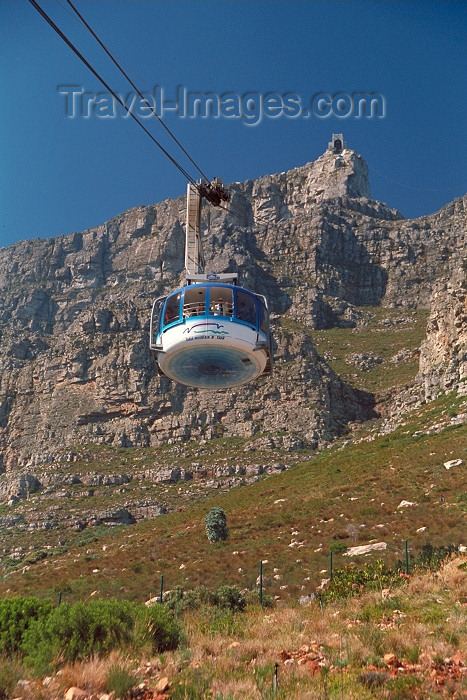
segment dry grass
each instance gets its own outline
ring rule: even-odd
[[[114,666],[118,666],[124,668],[130,668],[131,664],[127,657],[116,651],[110,653],[108,657],[104,658],[94,657],[86,661],[72,664],[67,664],[61,669],[60,680],[63,691],[72,686],[79,687],[87,691],[95,693],[99,692],[104,693],[107,688],[107,681],[109,669]]]
[[[292,700],[301,698],[336,697],[354,698],[391,697],[363,687],[357,678],[368,666],[375,665],[387,672],[383,655],[392,653],[415,672],[424,686],[427,698],[433,660],[451,658],[465,646],[467,641],[467,572],[458,568],[466,559],[455,558],[435,576],[431,573],[416,576],[402,589],[390,592],[371,592],[361,597],[331,605],[322,612],[314,605],[308,608],[292,607],[277,608],[270,611],[258,609],[246,613],[246,623],[235,634],[200,632],[200,615],[192,613],[186,617],[190,641],[191,665],[204,672],[206,678],[211,679],[211,690],[225,698],[254,698],[269,697],[274,663],[279,662],[280,696]],[[432,599],[439,600],[437,615],[423,617],[423,611],[429,610]],[[320,669],[301,661],[308,654],[317,659]],[[294,660],[287,664],[284,651]],[[406,697],[416,697],[409,688]]]
[[[20,692],[24,700],[45,700],[62,696],[66,688],[74,685],[95,693],[105,692],[109,669],[113,666],[134,670],[139,678],[143,677],[152,688],[162,676],[167,676],[177,697],[216,698],[227,700],[251,700],[272,698],[274,664],[278,663],[278,700],[296,700],[324,698],[369,700],[373,698],[438,698],[437,681],[453,696],[463,697],[467,691],[467,675],[459,664],[459,658],[467,668],[467,557],[454,557],[436,573],[415,574],[395,590],[372,591],[351,599],[336,602],[323,609],[315,602],[310,607],[286,606],[265,609],[255,606],[237,614],[204,608],[184,613],[183,620],[187,633],[187,646],[180,650],[135,662],[115,652],[104,660],[95,658],[85,663],[67,665],[46,685],[35,683]],[[394,654],[401,671],[386,661],[387,654]],[[371,686],[375,678],[382,686]]]

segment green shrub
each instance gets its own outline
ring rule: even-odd
[[[246,593],[245,598],[246,604],[249,606],[254,606],[259,605],[259,595],[258,590],[251,590]],[[262,608],[271,608],[275,607],[276,603],[275,599],[270,595],[263,592],[262,599]]]
[[[33,667],[38,674],[49,673],[53,664],[62,661],[72,662],[85,659],[94,654],[103,655],[114,649],[127,645],[132,641],[137,608],[136,604],[123,601],[112,600],[95,600],[85,604],[79,602],[73,605],[65,603],[53,609],[45,619],[35,621],[25,633],[22,648],[26,662]]]
[[[335,554],[339,554],[343,553],[347,551],[348,547],[344,542],[335,542],[337,543],[333,543],[330,547],[330,551],[332,551],[334,555]]]
[[[400,578],[398,574],[392,570],[388,568],[382,560],[378,560],[359,568],[351,565],[335,570],[332,578],[327,587],[321,594],[321,600],[325,603],[349,597],[355,596],[365,591],[372,590],[378,590],[392,586],[400,583]]]
[[[209,512],[205,518],[206,530],[207,537],[212,544],[219,541],[224,541],[228,539],[229,530],[226,525],[226,516],[224,511],[220,508],[214,506]]]
[[[210,688],[210,680],[204,676],[202,672],[198,669],[190,669],[180,677],[175,679],[170,692],[170,696],[171,700],[207,700],[213,697]]]
[[[386,685],[387,691],[387,697],[391,700],[407,700],[407,698],[421,697],[420,694],[420,687],[422,683],[422,680],[412,675],[407,676],[400,676],[396,678],[391,678]]]
[[[411,569],[415,568],[421,571],[434,571],[438,570],[447,558],[452,554],[458,550],[457,546],[451,544],[447,546],[434,546],[430,543],[426,543],[417,555],[410,557],[410,567]],[[397,564],[398,570],[405,570],[405,564],[401,560]]]
[[[23,640],[23,636],[30,626],[37,620],[42,620],[46,618],[52,609],[52,604],[49,600],[41,601],[33,597],[15,597],[0,600],[0,653],[10,657],[19,652]]]
[[[234,612],[242,612],[246,606],[246,600],[242,593],[234,586],[225,585],[219,587],[216,592],[212,593],[206,587],[201,586],[189,591],[185,591],[182,586],[178,586],[164,597],[164,605],[177,614],[181,614],[187,610],[196,610],[203,606],[211,606],[230,610]]]
[[[219,587],[215,595],[215,604],[220,608],[229,610],[233,612],[243,612],[246,606],[246,601],[244,595],[234,586],[224,585]]]
[[[174,590],[167,593],[164,597],[164,606],[168,608],[178,615],[182,614],[187,610],[194,610],[198,609],[203,605],[210,605],[214,604],[214,595],[208,589],[203,586],[197,588],[193,590],[185,591],[182,586],[177,586]]]
[[[207,611],[204,619],[200,622],[199,627],[201,632],[212,637],[219,635],[224,636],[234,636],[238,637],[242,632],[242,626],[239,622],[237,617],[229,610],[224,610],[216,608],[212,608]]]
[[[155,604],[148,607],[141,607],[139,619],[142,624],[142,634],[141,638],[143,643],[149,643],[152,652],[159,653],[177,649],[180,644],[184,641],[184,636],[183,629],[179,622],[175,619],[171,611],[165,605]]]
[[[32,565],[48,557],[49,555],[48,551],[44,550],[37,550],[32,552],[25,557],[22,562],[23,565]]]

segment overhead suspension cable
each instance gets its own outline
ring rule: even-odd
[[[184,176],[187,179],[199,190],[199,186],[191,176],[186,171],[155,138],[144,125],[133,113],[127,106],[117,93],[113,90],[96,70],[92,66],[68,38],[39,5],[35,0],[28,0],[32,5],[69,47],[104,86],[117,101],[149,137],[154,143],[167,157]]]
[[[159,142],[136,116],[132,112],[121,98],[110,86],[98,72],[87,60],[49,16],[40,6],[36,0],[29,0],[30,4],[32,5],[76,55],[123,108],[149,137],[154,144],[158,147],[183,175],[202,195],[203,193],[203,186],[196,182],[189,174],[170,154]],[[150,106],[147,100],[102,42],[79,12],[73,5],[71,0],[67,0],[68,4],[101,46],[116,66],[129,82],[144,102]],[[209,183],[209,179],[203,172],[183,147],[175,136],[153,109],[153,113],[191,162]],[[216,205],[228,213],[240,219],[245,219],[245,214],[226,207],[221,204]]]
[[[157,113],[156,106],[152,107],[149,102],[144,96],[129,76],[95,32],[82,15],[70,0],[66,0],[67,3],[99,44],[118,69],[127,80],[146,105],[151,109],[153,114],[158,120],[163,127],[202,176],[207,180],[210,181],[208,177],[191,157],[177,138]]]

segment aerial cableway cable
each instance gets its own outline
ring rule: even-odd
[[[153,114],[158,120],[163,127],[202,176],[209,181],[210,179],[201,169],[188,153],[173,133],[156,112],[156,108],[151,106],[148,100],[144,96],[126,72],[112,54],[78,10],[70,0],[66,0],[67,3],[99,44],[118,69],[127,80],[146,105],[151,109]]]
[[[60,29],[40,6],[35,0],[28,0],[32,5],[69,47],[104,86],[109,92],[149,137],[153,142],[167,157],[184,176],[190,182],[199,190],[199,186],[196,182],[186,171],[157,140],[144,125],[139,120],[126,105],[119,96],[108,84]]]
[[[132,112],[121,98],[111,87],[100,74],[89,62],[55,23],[51,18],[40,6],[36,0],[29,0],[30,4],[34,7],[60,37],[115,99],[149,137],[152,141],[164,154],[182,174],[197,190],[201,192],[202,188],[163,146],[159,142],[136,116]],[[67,0],[68,4],[101,46],[116,66],[129,82],[143,101],[150,106],[147,100],[102,42],[79,12],[73,5],[71,1]],[[183,152],[205,179],[209,181],[209,179],[190,156],[175,136],[159,116],[153,108],[153,113]],[[228,213],[240,219],[244,219],[246,215],[231,208],[218,204],[216,205]]]

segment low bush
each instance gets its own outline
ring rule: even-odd
[[[332,551],[334,555],[335,554],[341,554],[347,551],[348,547],[344,542],[334,542],[330,547],[330,551]]]
[[[137,608],[135,603],[112,600],[95,600],[86,604],[79,602],[73,605],[65,603],[51,610],[47,618],[38,620],[31,624],[24,636],[22,647],[26,663],[34,668],[37,673],[49,673],[52,665],[65,661],[72,662],[86,659],[93,654],[103,655],[116,648],[124,647],[132,641]]]
[[[243,612],[246,606],[246,600],[242,593],[234,586],[224,585],[218,588],[216,592],[210,592],[206,587],[201,586],[189,591],[184,591],[183,586],[178,586],[164,597],[164,605],[177,614],[181,614],[187,610],[196,610],[203,606],[210,606],[234,612]]]
[[[364,591],[377,590],[400,584],[401,580],[398,573],[387,567],[381,559],[359,568],[351,565],[335,570],[332,579],[320,596],[323,603],[328,603],[333,601],[358,595]]]
[[[149,646],[153,653],[176,649],[182,640],[184,633],[179,622],[174,619],[170,611],[162,606],[148,607],[127,601],[107,600],[94,600],[85,604],[80,602],[72,605],[66,603],[54,608],[49,602],[41,603],[34,599],[9,599],[8,607],[3,600],[3,651],[11,655],[24,656],[24,661],[38,675],[47,675],[58,665],[64,662],[84,661],[94,655],[104,656],[114,649],[130,649],[137,652],[144,646]]]
[[[186,610],[194,610],[198,609],[203,605],[213,605],[213,595],[208,589],[203,586],[198,587],[192,590],[185,591],[183,586],[178,586],[173,590],[168,592],[164,597],[164,606],[168,608],[177,615],[183,614]]]
[[[149,643],[151,649],[154,654],[177,649],[184,640],[184,633],[181,625],[168,608],[159,604],[154,604],[152,606],[141,608],[139,619],[142,624],[142,643]]]
[[[221,508],[213,507],[205,518],[206,533],[208,538],[211,543],[228,540],[229,531],[226,524],[226,517],[225,513]]]
[[[210,679],[203,674],[199,669],[189,669],[182,673],[179,677],[175,679],[170,692],[170,696],[171,700],[196,700],[212,698],[213,696],[210,690]]]
[[[229,610],[233,612],[243,612],[246,606],[246,601],[244,595],[234,586],[223,585],[219,587],[215,595],[215,605],[222,609]]]
[[[445,546],[434,546],[430,543],[426,543],[421,549],[419,553],[416,556],[410,555],[410,570],[416,569],[420,571],[435,571],[439,569],[449,556],[458,551],[458,547],[452,544]],[[405,563],[399,560],[397,564],[397,569],[401,571],[405,569]]]
[[[242,635],[244,628],[242,622],[231,610],[224,610],[217,608],[207,608],[199,623],[199,628],[202,633],[211,637],[222,636],[233,636],[238,637]]]
[[[16,597],[0,600],[0,654],[11,657],[19,652],[21,648],[24,634],[35,621],[45,619],[49,614],[52,609],[52,604],[49,600],[41,601],[33,597]]]

